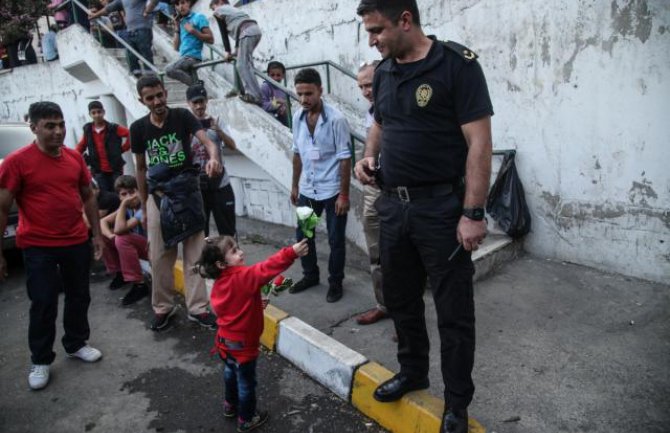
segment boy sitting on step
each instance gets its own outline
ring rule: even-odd
[[[123,297],[122,302],[124,306],[132,304],[149,295],[150,291],[144,280],[140,259],[148,261],[148,243],[145,230],[142,224],[142,216],[141,203],[137,190],[137,181],[133,176],[122,175],[115,182],[114,186],[119,196],[121,203],[118,209],[100,220],[101,229],[106,245],[103,254],[103,258],[108,272],[116,274],[110,288],[115,289],[129,283],[133,284],[129,292]]]

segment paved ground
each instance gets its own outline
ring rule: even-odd
[[[670,286],[600,272],[583,266],[540,259],[526,255],[507,265],[476,285],[477,350],[474,377],[477,389],[470,413],[492,433],[532,433],[595,432],[620,433],[641,432],[670,433]],[[349,256],[344,298],[336,304],[326,304],[325,297],[327,288],[325,284],[296,295],[283,295],[272,300],[274,304],[293,315],[297,316],[371,359],[394,371],[398,369],[392,325],[389,319],[370,326],[358,326],[354,319],[356,314],[374,305],[369,275],[364,272],[366,258],[355,252]],[[425,297],[428,328],[432,344],[430,377],[432,394],[440,397],[443,392],[438,353],[439,343],[434,306],[431,295]],[[291,242],[292,230],[276,226],[264,226],[252,221],[242,221],[243,231],[264,234],[271,245]],[[318,247],[322,272],[327,268],[327,247],[321,243]],[[299,279],[300,269],[295,265],[288,274]],[[326,274],[322,274],[322,282],[326,283]]]
[[[492,433],[627,432],[663,433],[670,429],[670,286],[640,281],[579,266],[524,256],[476,285],[477,322],[476,393],[470,412]],[[26,341],[27,305],[22,277],[14,275],[9,283],[0,287],[0,316],[5,329],[0,338],[0,432],[56,431],[61,432],[87,431],[100,432],[160,431],[165,432],[234,431],[218,412],[220,400],[218,362],[207,356],[213,334],[184,321],[183,309],[174,329],[158,335],[145,330],[150,310],[147,301],[126,310],[118,306],[118,296],[99,284],[94,285],[91,317],[94,333],[92,341],[105,351],[105,359],[95,366],[64,359],[59,345],[52,384],[42,392],[28,392],[26,380],[28,353]],[[392,370],[397,370],[391,324],[388,320],[366,327],[357,326],[352,317],[374,304],[364,255],[350,249],[344,299],[336,304],[325,303],[325,284],[296,295],[284,294],[271,302]],[[273,422],[260,432],[376,432],[380,429],[276,355],[265,354],[259,363],[260,397],[274,414]],[[239,219],[241,238],[250,263],[267,256],[279,246],[292,242],[292,229]],[[431,392],[440,397],[443,390],[439,370],[435,316],[431,298],[426,296],[427,318],[433,348],[431,363]],[[318,247],[322,271],[326,269],[327,247],[320,243]],[[300,278],[299,265],[294,265],[286,276]]]
[[[150,305],[147,299],[131,307],[121,308],[119,299],[123,292],[107,290],[105,282],[93,284],[90,317],[92,332],[91,343],[103,351],[105,357],[97,364],[88,364],[65,358],[59,339],[63,335],[60,323],[55,350],[58,356],[52,367],[52,380],[46,389],[35,392],[28,389],[27,378],[29,355],[27,344],[28,303],[24,288],[25,280],[19,265],[13,264],[11,279],[0,286],[0,317],[4,328],[0,340],[0,433],[27,433],[42,432],[59,433],[88,432],[96,433],[145,432],[214,432],[231,433],[235,431],[235,422],[222,417],[220,407],[222,397],[220,361],[209,356],[214,333],[186,321],[184,309],[180,309],[175,325],[165,332],[155,333],[145,328],[150,316]],[[383,433],[382,429],[276,354],[264,353],[260,358],[258,369],[259,387],[259,405],[272,413],[269,423],[257,431],[283,433],[312,432]]]

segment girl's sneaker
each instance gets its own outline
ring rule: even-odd
[[[241,433],[250,431],[262,425],[267,421],[269,416],[268,412],[264,411],[259,411],[253,416],[251,420],[245,421],[239,420],[238,423],[237,432]]]
[[[227,418],[233,418],[237,415],[237,411],[236,407],[227,401],[224,401],[223,406],[223,416]]]

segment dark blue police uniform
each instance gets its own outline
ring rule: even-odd
[[[469,252],[462,250],[449,262],[449,257],[458,246],[456,231],[463,207],[463,185],[468,149],[461,125],[492,115],[493,111],[484,75],[473,52],[453,42],[443,43],[432,38],[433,44],[426,58],[414,63],[399,64],[393,59],[384,60],[376,70],[373,83],[375,119],[382,127],[380,168],[383,193],[376,205],[381,223],[380,245],[382,270],[384,277],[383,293],[387,308],[394,321],[398,335],[398,358],[403,374],[419,379],[427,376],[429,364],[429,341],[425,324],[423,294],[426,276],[432,289],[436,306],[441,343],[442,372],[445,385],[445,401],[450,408],[465,409],[471,401],[474,390],[471,374],[474,360],[475,337],[473,288],[472,283],[474,268]]]

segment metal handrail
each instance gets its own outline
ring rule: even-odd
[[[284,92],[287,96],[287,98],[292,99],[299,102],[299,98],[293,91],[289,89],[285,86],[275,81],[270,77],[264,73],[258,70],[254,70],[255,75],[263,79],[268,82],[273,86]],[[350,131],[351,140],[350,147],[352,162],[352,170],[353,170],[356,160],[354,140],[357,140],[365,145],[365,138],[360,134],[354,131]],[[292,126],[291,103],[287,104],[289,120],[289,127],[292,131]]]
[[[345,75],[355,80],[356,80],[356,75],[351,72],[340,65],[334,62],[329,60],[324,61],[307,63],[296,65],[288,66],[284,69],[289,70],[300,69],[309,67],[320,66],[326,66],[326,89],[328,93],[331,93],[331,86],[330,67],[334,68]]]
[[[125,41],[117,35],[114,31],[109,29],[105,26],[97,26],[109,34],[127,50],[132,54],[142,63],[162,79],[163,79],[164,73],[151,63],[134,49]],[[87,13],[92,13],[87,7],[77,0],[67,0],[61,4],[64,5],[71,2],[72,8],[74,20],[76,23],[76,7],[78,7]]]

